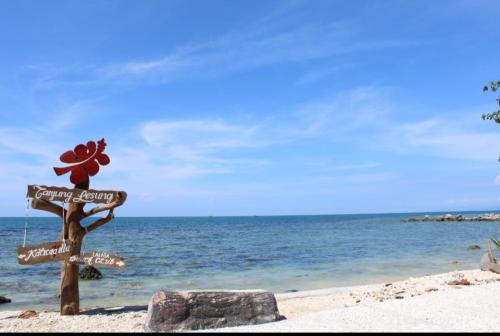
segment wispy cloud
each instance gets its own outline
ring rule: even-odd
[[[261,167],[267,165],[268,161],[260,158],[248,157],[245,151],[266,147],[271,144],[263,138],[258,125],[254,124],[243,125],[215,119],[177,120],[169,121],[153,120],[142,123],[137,130],[137,140],[132,143],[121,143],[114,151],[114,164],[110,171],[119,175],[122,174],[135,180],[142,180],[142,184],[150,189],[156,189],[156,185],[161,181],[166,181],[170,183],[207,175],[221,175],[239,173],[243,169]]]
[[[325,24],[313,23],[287,30],[277,31],[263,31],[259,29],[251,31],[242,31],[221,36],[207,42],[196,43],[177,48],[168,55],[158,59],[130,61],[106,66],[101,69],[103,74],[110,77],[148,77],[169,80],[181,75],[195,76],[206,75],[210,76],[242,69],[271,65],[281,63],[300,62],[371,50],[417,46],[417,42],[384,40],[364,40],[361,35],[354,33],[357,29],[347,22],[333,22]]]
[[[452,159],[471,160],[494,160],[500,152],[500,136],[484,130],[466,119],[456,118],[452,121],[444,114],[429,118],[419,118],[411,123],[398,121],[398,109],[393,100],[394,92],[389,88],[363,87],[326,96],[295,106],[286,106],[286,113],[277,114],[268,119],[254,117],[243,120],[224,118],[178,118],[169,120],[151,119],[129,129],[129,138],[113,134],[115,141],[110,149],[113,163],[97,181],[95,187],[121,186],[125,183],[130,196],[141,202],[158,202],[158,198],[168,198],[175,194],[191,199],[198,197],[217,197],[223,194],[229,197],[225,191],[215,191],[191,184],[198,178],[212,176],[216,179],[221,176],[243,176],[248,172],[277,170],[285,166],[293,171],[299,171],[297,179],[311,180],[304,187],[317,188],[306,192],[320,194],[327,191],[317,189],[327,185],[365,188],[399,178],[384,161],[395,153],[411,156],[413,160],[430,156]],[[76,140],[67,132],[58,132],[73,127],[72,120],[85,111],[85,104],[76,102],[58,115],[42,124],[33,124],[23,127],[4,127],[0,129],[0,158],[3,164],[0,170],[6,190],[19,190],[19,184],[30,182],[56,181],[49,167],[57,163],[62,143],[74,145],[73,141],[85,141],[89,139]],[[316,153],[309,155],[302,151],[297,156],[306,156],[299,160],[290,155],[285,158],[274,158],[273,151],[283,148],[289,150],[295,146],[309,146],[320,149],[333,142],[341,142],[349,150],[360,154],[336,158],[330,157],[335,151],[320,150]],[[269,190],[279,183],[298,189],[293,178],[287,182],[271,180],[263,190]],[[230,193],[245,194],[249,186],[242,183],[241,190],[235,186]],[[19,177],[16,181],[5,178],[15,173]],[[380,159],[376,155],[383,152],[390,155]],[[36,169],[41,165],[45,166],[43,170]]]
[[[181,79],[211,78],[237,71],[280,64],[301,63],[315,60],[328,59],[330,62],[339,56],[387,49],[415,47],[421,44],[417,41],[367,38],[355,21],[312,22],[291,26],[279,20],[273,20],[264,25],[251,24],[247,27],[231,31],[199,41],[188,41],[172,48],[170,52],[160,57],[145,59],[127,59],[113,63],[95,64],[50,65],[52,64],[30,65],[25,67],[37,74],[35,87],[39,89],[48,89],[64,85],[124,84],[139,81],[143,83],[171,82]],[[297,81],[303,84],[317,80],[322,76],[336,71],[337,66],[320,69],[305,74]],[[271,17],[285,15],[286,11],[276,11]]]
[[[321,176],[317,177],[317,180],[328,181],[334,181],[338,183],[351,184],[351,185],[360,184],[375,183],[387,181],[394,178],[396,176],[392,173],[388,172],[371,172],[367,173],[360,173],[339,175]]]
[[[322,141],[325,137],[342,139],[349,132],[373,122],[373,109],[377,95],[375,89],[365,88],[336,95],[321,102],[298,106],[280,118],[231,121],[224,119],[192,119],[152,120],[141,123],[137,130],[140,141],[134,145],[124,144],[115,153],[113,172],[122,173],[144,181],[160,178],[166,181],[178,181],[206,175],[216,175],[239,174],[247,170],[264,169],[270,165],[282,164],[265,155],[276,148],[296,144],[300,144],[304,141]],[[382,163],[371,161],[358,163],[344,162],[332,165],[330,172],[344,172],[380,167]],[[348,115],[358,115],[352,120],[348,120]],[[339,120],[345,121],[344,125]],[[143,182],[149,185],[153,183]]]
[[[353,136],[353,132],[361,128],[378,129],[385,127],[386,122],[390,116],[391,108],[390,98],[391,92],[389,89],[366,86],[342,92],[301,104],[293,113],[300,118],[305,127],[302,127],[302,133],[314,135],[323,134],[327,133],[331,139],[342,139]]]
[[[384,163],[378,162],[366,162],[364,163],[343,164],[335,164],[330,167],[330,169],[334,171],[353,170],[364,169],[382,167]]]
[[[12,127],[6,127],[4,128],[0,128],[0,146],[4,151],[5,153],[15,155],[29,155],[41,160],[51,160],[58,156],[54,151],[56,141],[50,139],[51,132],[41,127],[30,128]],[[12,160],[6,160],[1,164],[6,165]]]
[[[331,77],[336,74],[349,67],[347,64],[343,64],[341,65],[336,65],[313,70],[307,72],[299,78],[297,79],[296,84],[300,85],[309,84]]]
[[[402,153],[415,154],[455,159],[470,160],[494,160],[500,154],[500,134],[489,131],[477,131],[473,125],[478,123],[464,123],[464,120],[470,121],[470,118],[464,118],[456,120],[435,117],[411,123],[400,123],[394,124],[382,135],[383,143],[391,149]]]
[[[201,150],[209,151],[210,149],[252,147],[259,145],[252,139],[258,130],[258,126],[246,126],[231,124],[218,120],[182,120],[169,122],[155,121],[145,122],[140,129],[141,136],[145,142],[152,146],[171,145],[184,142],[190,143]]]
[[[496,207],[499,201],[499,197],[482,197],[473,196],[469,197],[457,198],[447,200],[446,203],[454,207],[472,207],[476,209],[479,207],[487,207],[489,206]]]
[[[391,101],[391,90],[369,87],[365,87],[323,98],[296,107],[280,120],[274,118],[268,121],[250,122],[231,122],[221,119],[176,120],[168,121],[160,120],[144,122],[139,129],[139,134],[144,144],[140,149],[141,154],[123,155],[136,158],[138,167],[145,167],[151,171],[166,172],[175,180],[210,174],[237,174],[246,166],[262,167],[274,163],[259,156],[268,149],[312,141],[324,145],[325,141],[349,143],[350,148],[362,147],[363,153],[374,153],[389,152],[422,157],[430,156],[466,160],[493,160],[500,151],[495,145],[500,139],[500,135],[476,130],[463,120],[450,121],[443,116],[412,122],[397,122],[397,108]],[[367,182],[390,178],[390,173],[380,171],[354,174],[358,170],[372,170],[385,166],[381,161],[335,162],[326,163],[323,155],[301,163],[310,166],[312,160],[322,167],[322,171],[317,171],[318,176],[327,176],[331,179],[343,176],[356,176]],[[360,132],[378,140],[365,145],[366,138],[358,139]]]
[[[193,174],[224,173],[231,172],[234,165],[250,164],[259,165],[265,164],[266,160],[254,159],[245,159],[245,150],[255,149],[267,147],[273,143],[273,139],[265,137],[265,133],[258,124],[238,124],[225,121],[208,119],[206,120],[149,121],[142,124],[139,130],[140,136],[147,148],[162,154],[164,162],[182,162],[192,165],[189,169]]]

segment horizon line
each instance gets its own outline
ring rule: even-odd
[[[127,216],[115,216],[115,218],[209,218],[218,217],[216,218],[225,217],[301,217],[338,216],[361,215],[388,215],[430,213],[444,213],[446,212],[451,213],[486,212],[500,212],[500,209],[494,210],[491,209],[487,210],[454,210],[432,211],[421,211],[399,212],[385,212],[363,213],[347,213],[325,214],[292,214],[270,215],[174,215],[167,215],[143,216],[139,215]],[[25,218],[25,216],[0,216],[0,218]],[[31,215],[30,218],[55,218],[51,216],[35,216]],[[101,216],[92,216],[89,218],[97,218]]]

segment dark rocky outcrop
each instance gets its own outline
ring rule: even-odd
[[[492,214],[484,214],[476,216],[470,217],[466,217],[462,215],[454,215],[450,214],[439,216],[431,216],[427,215],[423,217],[409,218],[405,219],[401,219],[401,221],[406,222],[430,222],[453,221],[500,221],[500,214],[490,213]]]
[[[162,290],[154,294],[148,305],[148,310],[144,330],[150,332],[179,331],[229,327],[278,321],[283,318],[279,313],[275,296],[269,292],[175,292]]]
[[[102,278],[102,273],[96,268],[92,266],[85,266],[80,272],[80,279],[85,280],[97,280]]]
[[[6,303],[10,303],[11,301],[12,300],[3,296],[0,296],[0,304]]]
[[[479,250],[480,248],[480,246],[478,245],[469,245],[468,248],[468,250]]]

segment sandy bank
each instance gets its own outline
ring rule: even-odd
[[[452,331],[500,331],[500,275],[478,270],[469,270],[409,279],[397,282],[353,287],[348,287],[280,294],[276,295],[280,312],[288,320],[262,325],[220,329],[219,331]],[[17,318],[20,312],[14,311],[0,312],[0,332],[43,331],[131,331],[142,332],[146,313],[145,306],[109,309],[100,309],[84,312],[79,316],[59,316],[59,312],[42,312],[36,317],[24,320]],[[471,285],[450,285],[449,282],[457,282],[465,278]]]

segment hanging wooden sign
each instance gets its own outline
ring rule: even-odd
[[[38,185],[28,185],[27,197],[49,201],[58,201],[66,203],[102,203],[109,204],[115,201],[119,198],[119,193],[121,194],[124,200],[127,195],[125,191],[110,191],[88,190],[73,188],[75,189],[70,189],[62,187],[58,187]]]
[[[76,255],[70,257],[68,262],[83,264],[83,265],[104,267],[116,269],[126,269],[127,267],[124,261],[123,257],[103,252],[88,252],[78,256]]]
[[[17,252],[17,259],[20,264],[34,264],[49,261],[66,261],[61,264],[60,303],[60,315],[78,315],[80,310],[79,283],[79,264],[90,265],[120,269],[127,268],[123,257],[109,254],[96,252],[82,253],[81,248],[84,239],[89,233],[111,221],[114,217],[114,209],[123,205],[128,195],[124,191],[93,190],[89,189],[90,178],[96,176],[102,167],[110,164],[110,158],[104,152],[107,145],[104,139],[97,141],[89,141],[85,144],[78,144],[71,150],[67,150],[59,157],[64,166],[53,168],[57,176],[68,174],[70,180],[74,185],[74,189],[41,185],[28,185],[27,197],[33,199],[31,203],[32,208],[52,213],[62,217],[63,223],[61,237],[67,237],[71,245],[60,242],[47,243],[31,247],[18,247]],[[84,219],[106,211],[107,215],[84,227],[81,223]],[[89,203],[102,203],[86,211],[82,205]],[[62,202],[70,205],[66,208],[64,204],[59,205],[55,202]],[[31,204],[28,199],[27,205]],[[26,220],[25,233],[27,225]],[[26,242],[26,233],[24,239]]]
[[[50,242],[35,246],[27,247],[17,247],[17,259],[19,263],[23,265],[28,265],[40,263],[44,262],[59,261],[67,259],[70,257],[70,249],[71,245],[67,242]]]

